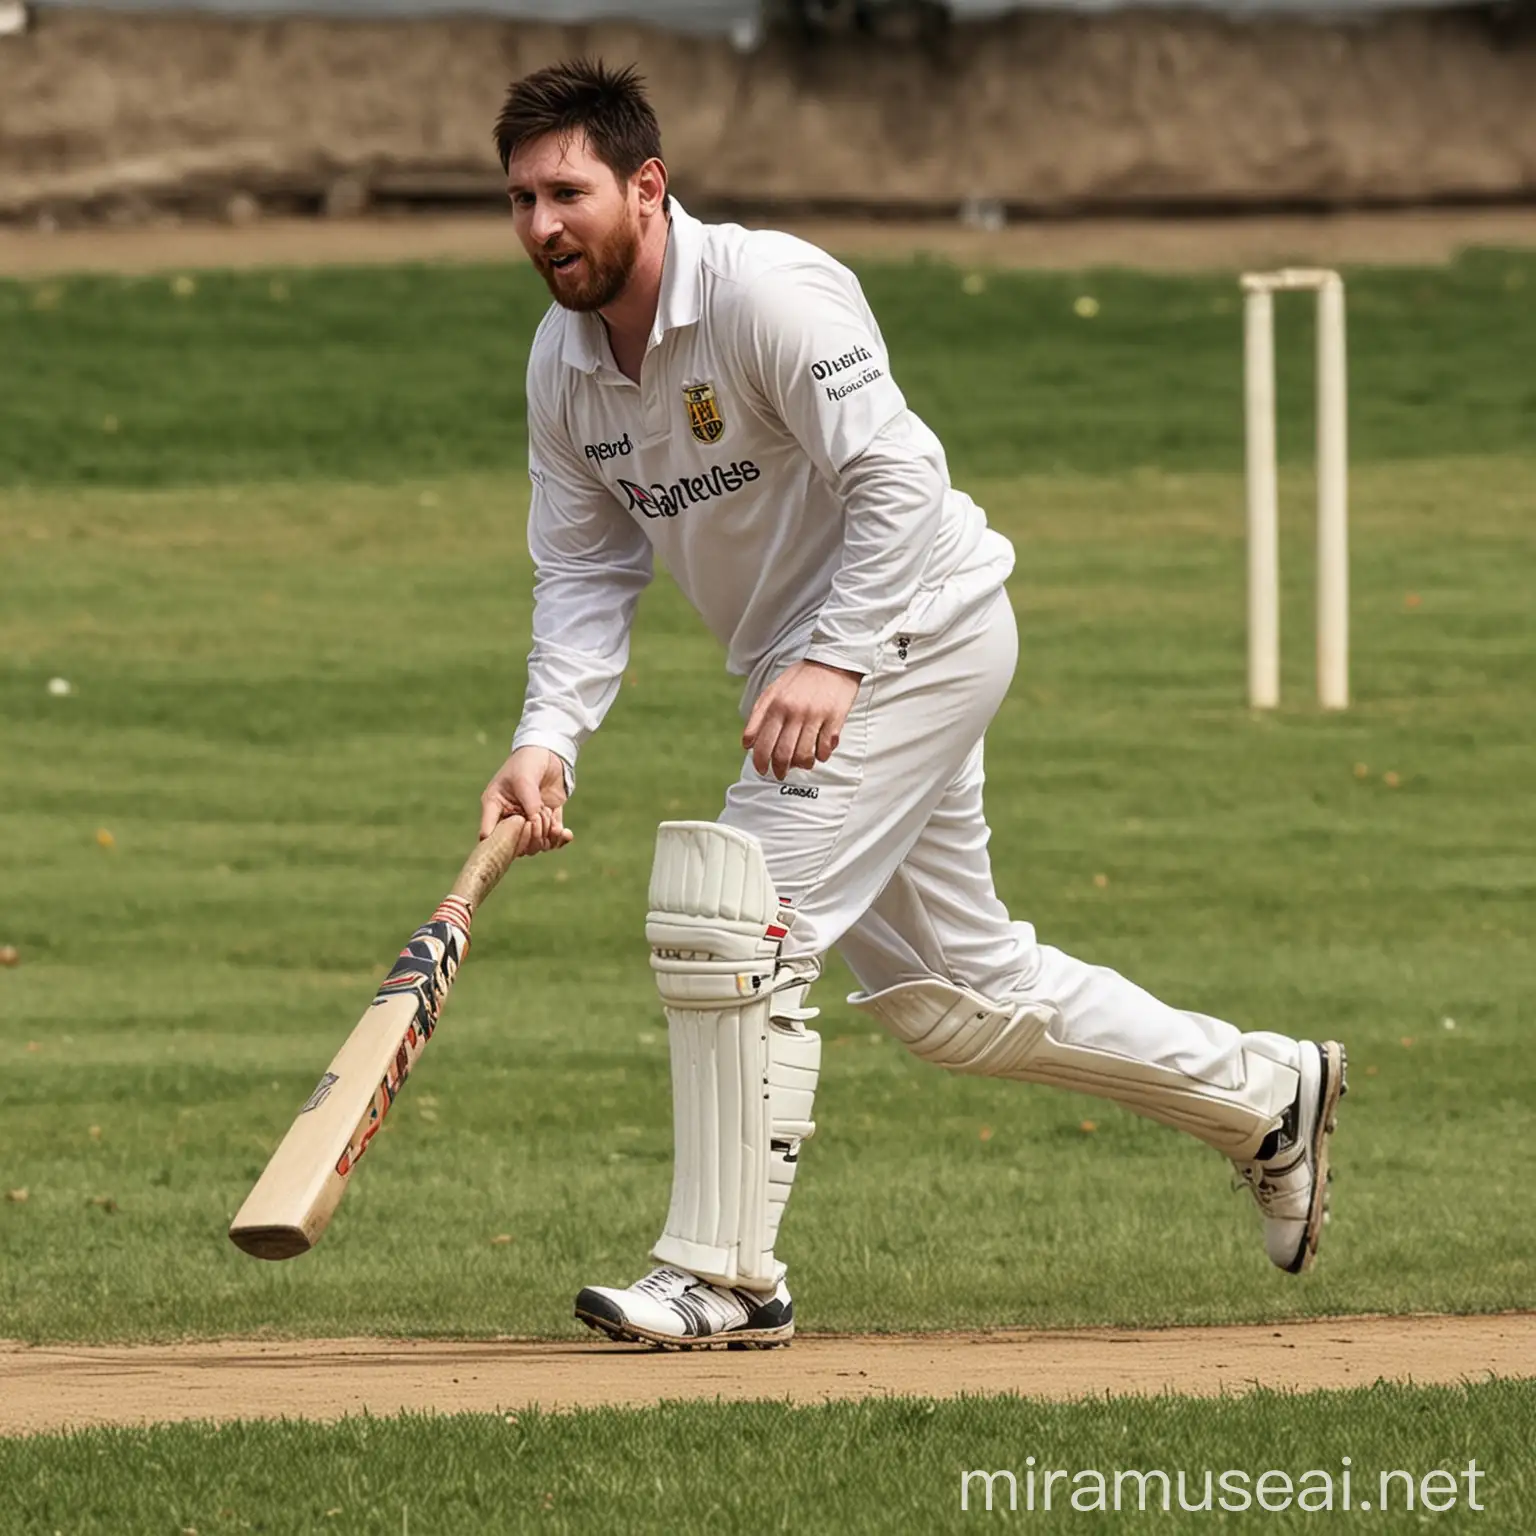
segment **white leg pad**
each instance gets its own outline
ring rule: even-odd
[[[715,822],[674,822],[659,827],[646,928],[653,970],[669,1022],[674,1110],[674,1180],[668,1217],[652,1256],[723,1285],[772,1291],[784,1271],[772,1250],[797,1165],[800,1143],[815,1131],[811,1113],[820,1060],[820,1037],[802,1027],[800,1008],[775,1008],[774,991],[782,929],[779,903],[756,839]],[[782,978],[802,992],[804,976],[787,970]]]
[[[1203,1081],[1163,1066],[1060,1039],[1060,1012],[1044,1001],[994,1002],[938,978],[928,978],[869,994],[853,994],[850,1003],[874,1015],[897,1039],[922,1058],[953,1071],[1031,1081],[1099,1096],[1202,1140],[1231,1158],[1250,1155],[1298,1093],[1299,1074],[1291,1043],[1274,1036],[1245,1036],[1243,1081],[1232,1088]]]
[[[769,1033],[770,1154],[768,1161],[767,1220],[767,1248],[762,1268],[781,1276],[784,1268],[773,1260],[772,1249],[797,1171],[800,1145],[814,1134],[813,1105],[820,1067],[821,1035],[800,1025],[785,1025],[775,1018]]]

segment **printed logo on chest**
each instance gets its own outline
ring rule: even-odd
[[[584,453],[587,458],[595,462],[603,462],[631,454],[633,447],[627,431],[619,440],[584,445]]]
[[[713,444],[723,436],[726,427],[713,384],[707,382],[684,386],[682,390],[691,432],[695,439],[706,444]]]
[[[637,511],[647,519],[676,517],[683,508],[731,494],[760,478],[760,469],[752,460],[742,460],[716,466],[706,475],[683,476],[669,483],[654,482],[647,487],[620,477],[616,483],[627,497],[626,511]]]

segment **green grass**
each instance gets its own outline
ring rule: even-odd
[[[798,1408],[783,1404],[666,1404],[656,1409],[349,1420],[331,1427],[293,1422],[97,1431],[0,1443],[0,1524],[8,1532],[122,1533],[217,1532],[440,1533],[523,1530],[694,1533],[947,1531],[985,1529],[1139,1530],[1186,1526],[1273,1532],[1418,1528],[1525,1534],[1536,1520],[1536,1477],[1526,1430],[1536,1409],[1536,1388],[1494,1382],[1465,1388],[1418,1389],[1387,1386],[1294,1396],[1261,1392],[1236,1399],[1115,1399],[1050,1405],[1009,1398],[838,1403]],[[989,1516],[984,1482],[971,1480],[961,1509],[962,1473],[1012,1471],[1018,1512],[1007,1513],[1008,1482],[998,1478]],[[1116,1473],[1166,1471],[1171,1513],[1161,1509],[1161,1483],[1150,1479],[1143,1513],[1137,1483]],[[1381,1472],[1408,1472],[1417,1484],[1411,1514],[1403,1477],[1388,1481],[1389,1511],[1380,1512]],[[1200,1515],[1179,1510],[1181,1471],[1185,1502],[1202,1505],[1210,1471],[1212,1509]],[[1427,1472],[1450,1473],[1427,1484],[1437,1513],[1418,1502]],[[1255,1502],[1260,1473],[1283,1473],[1263,1484],[1269,1511]],[[1047,1469],[1070,1474],[1051,1481],[1051,1511],[1044,1508]],[[1098,1513],[1094,1472],[1103,1475],[1104,1510]],[[1028,1510],[1030,1458],[1035,1470],[1035,1509]]]
[[[382,481],[481,470],[522,476],[525,350],[548,293],[511,247],[508,266],[199,273],[194,277],[78,277],[0,284],[0,396],[7,416],[0,442],[0,484],[147,486],[315,479]],[[859,267],[909,400],[943,435],[953,469],[966,477],[1051,472],[1237,468],[1241,454],[1240,300],[1232,278],[1146,276],[1127,271],[989,274],[984,293],[965,295],[954,267],[926,261]],[[1360,460],[1529,451],[1536,436],[1536,254],[1476,252],[1444,268],[1365,271],[1348,274],[1353,451]],[[1280,300],[1279,346],[1282,447],[1298,460],[1310,450],[1311,301]],[[1087,291],[1102,307],[1091,321],[1074,315],[1073,301]]]
[[[487,911],[441,1030],[321,1248],[296,1264],[257,1265],[228,1246],[221,1229],[393,954],[452,878],[518,711],[528,607],[518,390],[532,296],[509,272],[417,269],[276,279],[203,277],[184,301],[157,283],[72,282],[40,309],[34,289],[0,286],[0,371],[27,431],[0,435],[0,936],[23,960],[0,974],[0,1188],[28,1194],[0,1204],[0,1337],[109,1339],[255,1333],[562,1334],[578,1286],[637,1273],[664,1209],[671,1154],[665,1040],[640,933],[656,821],[713,814],[738,759],[734,684],[673,588],[645,600],[628,688],[583,761],[570,850],[517,868]],[[1308,701],[1306,516],[1287,532],[1286,710],[1260,720],[1244,711],[1235,324],[1230,285],[1104,276],[1099,321],[1070,315],[1077,279],[1001,275],[975,300],[936,265],[866,274],[913,396],[952,445],[962,478],[1019,546],[1020,673],[989,739],[989,800],[1000,891],[1050,942],[1121,968],[1173,1001],[1263,1028],[1339,1033],[1350,1045],[1354,1085],[1338,1142],[1337,1218],[1318,1273],[1297,1284],[1264,1263],[1253,1208],[1228,1192],[1222,1163],[1196,1144],[1087,1100],[923,1069],[843,1005],[840,969],[819,990],[827,1048],[818,1122],[784,1238],[802,1324],[816,1330],[1220,1320],[1373,1310],[1536,1306],[1536,1230],[1512,1216],[1525,1198],[1521,1152],[1536,1133],[1536,1062],[1527,1047],[1536,806],[1527,790],[1536,730],[1530,309],[1508,283],[1533,262],[1486,255],[1439,273],[1353,274],[1355,710],[1325,718]],[[1290,465],[1284,490],[1300,513],[1306,469]]]

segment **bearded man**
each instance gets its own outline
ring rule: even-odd
[[[951,1071],[1014,1078],[1098,1095],[1202,1140],[1234,1163],[1260,1205],[1269,1260],[1294,1274],[1313,1261],[1325,1216],[1329,1135],[1345,1085],[1343,1048],[1259,1032],[1166,1005],[1119,975],[1039,943],[1030,924],[1013,920],[994,891],[983,802],[983,735],[1011,682],[1018,649],[1005,585],[1014,552],[972,499],[951,485],[940,441],[907,406],[857,278],[818,248],[783,234],[698,222],[670,197],[656,119],[636,74],[582,61],[544,69],[513,84],[495,128],[517,235],[555,300],[533,341],[527,379],[534,607],[526,698],[511,755],[482,795],[482,837],[509,813],[534,821],[538,847],[558,846],[578,754],[619,692],[635,608],[659,555],[744,682],[745,760],[717,821],[660,825],[645,928],[669,1029],[675,1133],[673,1192],[649,1274],[632,1284],[583,1288],[575,1315],[613,1339],[677,1347],[785,1344],[794,1334],[793,1304],[775,1242],[812,1121],[821,1050],[806,997],[828,949],[840,950],[862,987],[851,999],[919,1057]]]

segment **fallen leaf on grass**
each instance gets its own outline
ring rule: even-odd
[[[1096,1122],[1089,1120],[1083,1120],[1079,1126],[1079,1130],[1087,1135],[1096,1132],[1097,1128]]]
[[[509,1245],[512,1241],[512,1235],[504,1233],[493,1236],[490,1240],[491,1245],[496,1246],[500,1246]]]
[[[29,1192],[27,1188],[18,1188],[7,1191],[5,1198],[8,1203],[23,1204],[29,1200]]]

